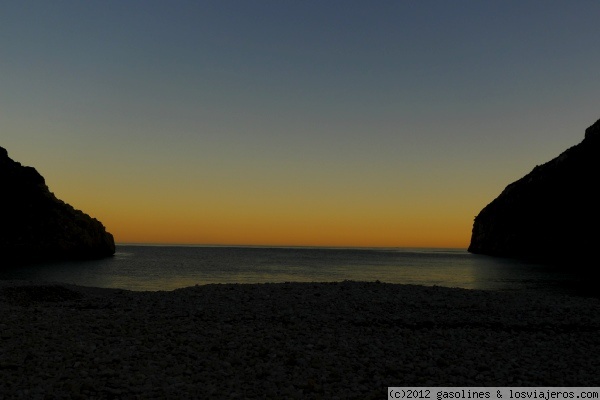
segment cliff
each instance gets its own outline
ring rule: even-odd
[[[49,190],[44,179],[34,168],[24,166],[10,159],[6,150],[0,146],[0,266],[58,260],[100,258],[113,255],[115,251],[114,238],[99,221],[56,198]]]
[[[468,251],[474,253],[531,260],[543,262],[558,262],[569,259],[591,260],[600,242],[600,207],[597,191],[600,180],[600,119],[585,131],[584,140],[543,165],[537,166],[527,175],[507,186],[501,194],[483,209],[475,219]]]

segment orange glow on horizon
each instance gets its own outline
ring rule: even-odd
[[[156,188],[151,186],[118,188],[119,195],[111,195],[115,190],[115,182],[106,182],[105,188],[94,181],[94,187],[85,187],[85,181],[75,187],[62,181],[50,186],[57,189],[56,196],[101,221],[118,243],[206,245],[308,246],[329,247],[393,247],[468,248],[474,213],[472,204],[459,197],[428,196],[426,201],[419,200],[412,193],[394,194],[376,196],[371,193],[312,191],[297,191],[276,196],[272,193],[255,194],[235,193],[193,189],[179,190],[175,187]]]
[[[132,217],[113,220],[108,216],[104,222],[107,230],[113,234],[117,243],[169,244],[192,245],[248,245],[273,246],[363,247],[426,247],[449,248],[467,248],[471,230],[465,231],[464,227],[448,227],[448,231],[441,231],[433,225],[425,226],[417,224],[413,221],[410,225],[368,223],[359,221],[354,223],[317,220],[300,221],[274,221],[232,220],[194,221],[151,219],[144,217]],[[462,235],[454,234],[462,230]]]

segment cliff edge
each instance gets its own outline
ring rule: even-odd
[[[591,260],[600,242],[600,207],[597,191],[600,180],[600,119],[585,131],[584,140],[543,165],[537,166],[527,175],[507,186],[501,194],[483,209],[475,219],[468,251],[474,253],[531,260],[541,262],[560,262],[566,260]]]
[[[9,158],[6,149],[0,147],[0,266],[59,260],[100,258],[113,255],[115,251],[114,238],[99,221],[56,198],[49,190],[43,177],[32,167],[23,166]]]

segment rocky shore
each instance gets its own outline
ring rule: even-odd
[[[34,167],[24,166],[10,158],[6,149],[0,148],[0,267],[51,261],[79,259],[94,259],[112,256],[115,252],[114,238],[100,221],[57,198],[49,189],[43,176]]]
[[[4,399],[117,399],[177,398],[302,399],[384,399],[387,386],[600,386],[600,300],[595,298],[546,296],[540,294],[476,291],[459,289],[361,282],[205,285],[165,292],[138,292],[19,281],[0,281],[0,397]]]
[[[483,208],[474,220],[471,239],[468,249],[472,253],[523,259],[552,264],[579,264],[581,272],[596,272],[596,251],[600,236],[599,230],[588,228],[600,225],[600,209],[597,204],[596,186],[590,183],[600,180],[600,119],[586,129],[583,141],[569,148],[553,159],[543,164],[535,166],[528,174],[507,186],[495,199]]]

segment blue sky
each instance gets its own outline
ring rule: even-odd
[[[7,1],[0,4],[0,142],[13,158],[40,170],[57,196],[102,220],[120,241],[291,244],[467,246],[473,217],[511,182],[583,139],[584,129],[600,117],[598,76],[600,31],[597,24],[600,3],[592,1],[500,1],[494,2],[448,1],[255,1]]]

